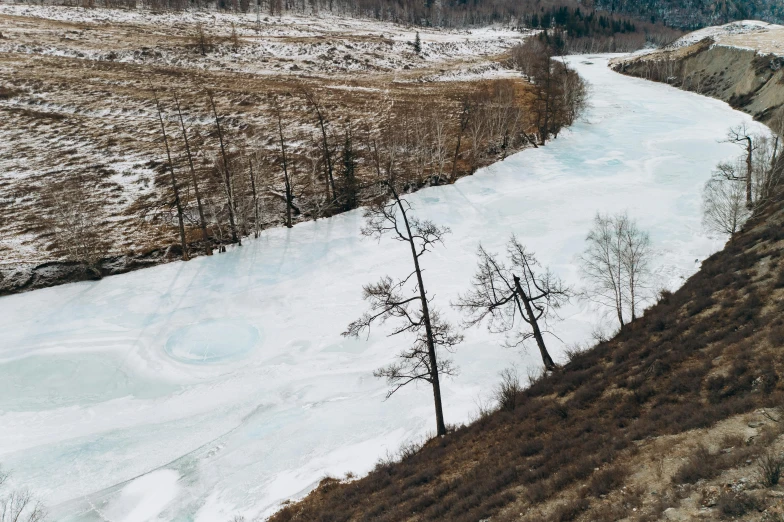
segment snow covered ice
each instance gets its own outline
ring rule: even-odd
[[[385,328],[375,328],[368,339],[343,339],[339,333],[365,310],[360,287],[384,275],[406,275],[410,261],[405,245],[388,240],[378,243],[360,238],[361,210],[326,219],[267,231],[222,255],[169,264],[93,282],[86,281],[0,299],[0,462],[13,472],[13,483],[31,488],[48,506],[54,520],[134,522],[152,520],[226,521],[239,514],[251,518],[273,512],[283,499],[304,495],[324,477],[367,472],[379,458],[434,430],[432,391],[409,386],[385,402],[386,383],[372,377],[372,370],[392,360],[402,338],[387,338]],[[430,188],[408,196],[418,216],[452,227],[445,245],[423,259],[425,283],[448,318],[458,319],[447,304],[466,288],[475,267],[475,250],[480,241],[491,251],[500,251],[512,231],[566,282],[580,284],[575,261],[595,213],[627,210],[650,235],[659,255],[655,266],[658,283],[675,287],[698,269],[699,261],[720,247],[722,241],[706,237],[700,223],[701,188],[716,163],[741,152],[735,146],[719,142],[729,126],[752,119],[720,102],[661,85],[619,75],[606,68],[607,56],[570,58],[575,68],[592,84],[592,106],[585,119],[545,147],[524,151],[451,186]],[[462,373],[442,384],[446,423],[467,422],[497,381],[499,371],[515,362],[524,374],[540,365],[537,349],[522,352],[501,347],[502,339],[482,329],[469,330],[455,357]],[[600,314],[574,303],[564,310],[557,330],[565,343],[586,341]],[[552,354],[562,359],[563,343],[549,337]]]

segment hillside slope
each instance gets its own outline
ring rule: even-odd
[[[302,502],[288,505],[273,517],[273,521],[349,521],[448,520],[455,521],[684,520],[707,519],[782,520],[784,493],[780,486],[765,487],[759,464],[767,455],[776,460],[784,447],[782,413],[776,410],[784,398],[784,361],[780,355],[784,344],[784,200],[781,195],[722,251],[703,262],[701,270],[673,294],[663,294],[657,304],[613,339],[572,356],[561,372],[539,379],[517,396],[514,407],[484,415],[471,425],[458,427],[441,439],[430,441],[422,447],[403,448],[398,462],[382,462],[364,479],[349,481],[328,478]]]
[[[784,27],[752,21],[745,21],[705,29],[688,34],[667,47],[649,53],[616,59],[612,63],[613,69],[619,72],[655,81],[664,82],[680,88],[720,99],[764,122],[770,121],[784,106]]]

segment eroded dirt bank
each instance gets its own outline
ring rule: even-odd
[[[725,101],[735,108],[751,114],[754,118],[767,123],[782,110],[784,100],[784,56],[752,49],[717,44],[713,38],[708,37],[682,48],[660,50],[649,54],[620,58],[611,62],[611,67],[618,72],[629,75],[665,83]]]

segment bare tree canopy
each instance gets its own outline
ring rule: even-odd
[[[729,129],[726,141],[744,146],[744,154],[733,160],[719,163],[703,190],[703,225],[708,231],[732,237],[738,232],[749,217],[766,206],[781,185],[784,178],[784,162],[780,153],[781,143],[780,132],[784,131],[784,116],[776,116],[771,121],[772,136],[752,133],[745,124]]]
[[[703,192],[703,226],[710,232],[732,236],[737,233],[748,218],[750,214],[745,198],[745,183],[741,180],[726,177],[728,173],[736,171],[731,163],[719,164],[718,169],[706,183]]]
[[[82,264],[100,278],[99,262],[107,254],[111,245],[107,237],[107,214],[102,203],[89,197],[90,188],[88,180],[79,175],[61,182],[47,184],[40,197],[41,211],[34,219],[51,239],[50,245],[58,255],[70,261]]]
[[[370,303],[370,311],[351,323],[342,335],[356,337],[369,330],[374,322],[382,324],[389,320],[396,320],[391,336],[408,333],[415,338],[409,347],[400,352],[396,361],[374,372],[375,376],[387,379],[390,387],[387,398],[407,384],[421,380],[430,383],[433,389],[438,437],[446,433],[441,400],[440,377],[444,375],[455,375],[457,370],[449,359],[444,357],[443,350],[450,351],[462,341],[462,335],[446,322],[432,306],[424,286],[420,258],[443,240],[449,229],[438,225],[428,220],[420,220],[413,216],[410,204],[399,196],[392,183],[386,182],[392,200],[381,200],[364,211],[366,222],[362,230],[364,236],[379,239],[386,236],[407,244],[410,250],[413,268],[412,272],[402,279],[394,280],[388,276],[382,277],[377,283],[366,285],[363,289],[363,298]]]
[[[5,472],[0,467],[0,522],[42,522],[46,517],[46,511],[41,503],[33,497],[32,493],[27,490],[20,490],[4,491],[4,486],[8,480],[9,474]]]
[[[614,216],[597,214],[594,220],[594,225],[586,237],[586,248],[579,259],[581,271],[587,282],[587,287],[582,291],[583,298],[609,308],[616,314],[621,328],[626,324],[626,316],[634,321],[641,306],[643,291],[649,286],[650,266],[653,254],[648,233],[638,228],[635,221],[629,218],[625,212]]]
[[[533,253],[527,250],[513,234],[507,245],[508,265],[498,260],[496,255],[487,252],[481,245],[478,249],[478,268],[472,280],[472,289],[460,296],[454,306],[466,314],[466,324],[471,327],[487,320],[489,331],[508,334],[507,341],[508,346],[517,346],[532,338],[536,341],[544,365],[547,370],[553,370],[557,368],[545,345],[543,334],[550,333],[548,322],[557,316],[556,311],[570,299],[570,290],[548,269],[542,270]]]

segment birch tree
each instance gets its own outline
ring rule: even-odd
[[[649,281],[650,273],[649,268],[653,255],[649,235],[637,227],[636,222],[630,219],[627,214],[623,213],[612,216],[597,214],[594,220],[594,225],[586,237],[586,248],[579,259],[581,271],[587,283],[587,287],[582,292],[583,297],[602,306],[610,308],[617,317],[621,329],[627,322],[627,317],[635,321],[641,302],[641,295]]]

